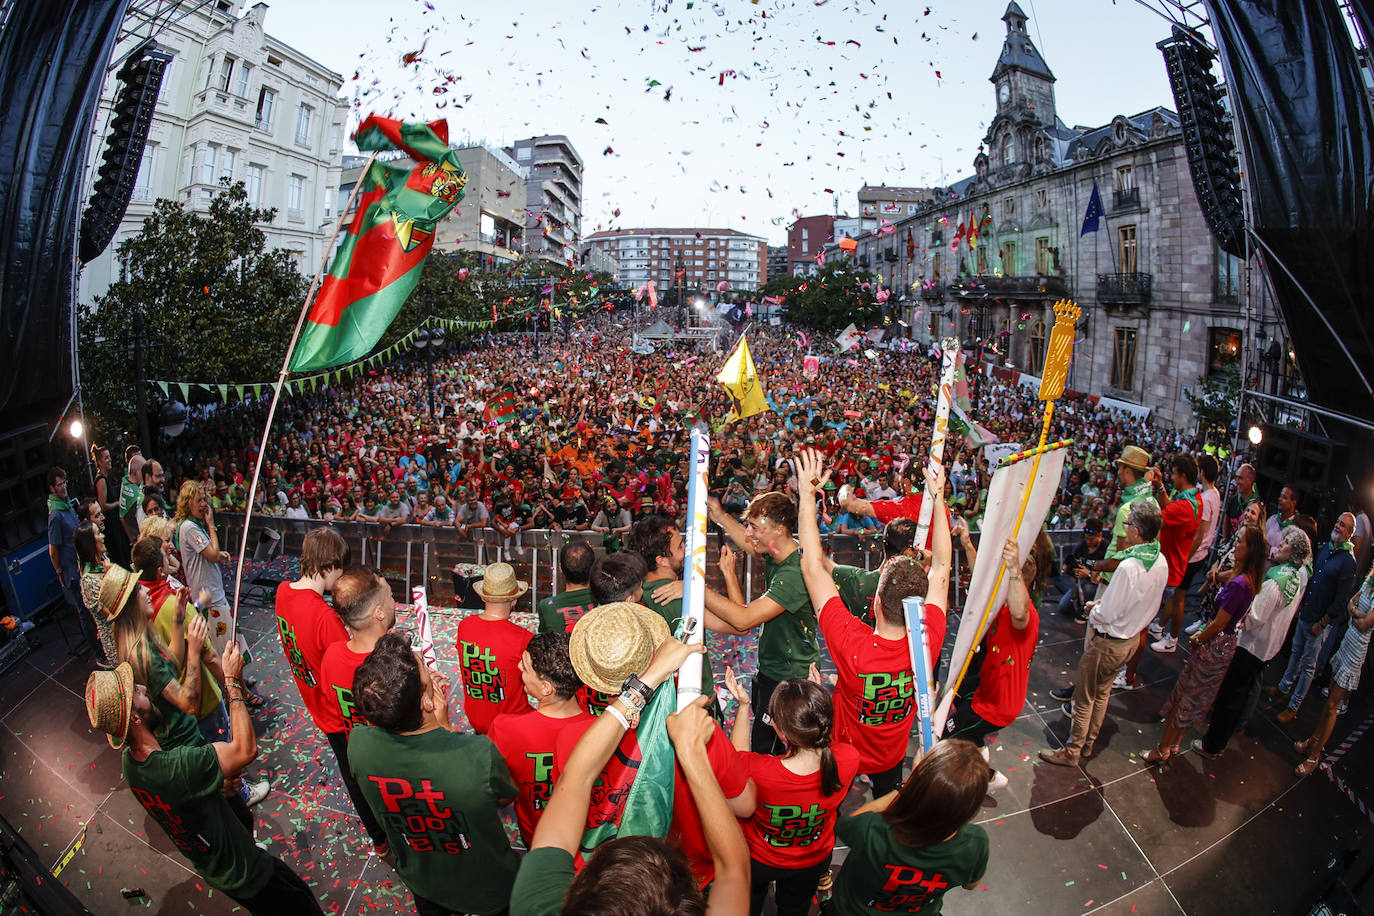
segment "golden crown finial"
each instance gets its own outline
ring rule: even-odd
[[[1071,300],[1062,299],[1055,302],[1053,307],[1056,317],[1056,322],[1065,321],[1075,325],[1077,321],[1081,316],[1081,308],[1077,303]]]

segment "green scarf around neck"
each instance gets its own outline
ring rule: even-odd
[[[1300,567],[1289,562],[1277,564],[1265,574],[1265,581],[1274,581],[1282,594],[1284,606],[1289,604],[1295,596],[1300,585]]]
[[[1141,562],[1146,571],[1150,570],[1154,564],[1160,557],[1160,546],[1158,540],[1153,540],[1126,548],[1120,555],[1123,562],[1128,558],[1134,557]]]

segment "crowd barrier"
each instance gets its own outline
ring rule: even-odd
[[[492,528],[478,529],[465,538],[453,528],[406,524],[388,531],[382,523],[303,520],[254,515],[249,527],[248,556],[262,560],[278,554],[299,555],[304,537],[313,528],[327,524],[343,536],[352,549],[354,560],[372,566],[388,579],[398,601],[409,602],[412,587],[425,586],[430,603],[438,605],[472,606],[475,598],[467,587],[481,575],[481,567],[494,562],[508,562],[531,587],[516,609],[531,609],[537,602],[566,588],[557,558],[562,546],[577,539],[589,545],[600,556],[606,552],[601,533],[532,528],[507,541]],[[882,562],[881,535],[829,535],[822,537],[835,562],[872,570]],[[243,527],[243,514],[219,513],[215,517],[222,547],[237,557]],[[763,563],[747,555],[742,556],[744,596],[748,602],[765,591]],[[710,530],[707,541],[707,586],[724,593],[725,587],[718,565],[720,533]],[[1058,555],[1081,541],[1081,530],[1050,531]],[[953,606],[960,606],[959,582],[963,553],[955,548]]]

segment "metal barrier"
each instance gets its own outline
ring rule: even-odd
[[[590,532],[531,529],[519,533],[518,544],[505,544],[494,528],[479,529],[469,537],[460,537],[455,529],[409,524],[396,527],[389,534],[381,523],[302,520],[254,515],[250,527],[249,556],[263,538],[263,530],[270,530],[280,536],[280,550],[289,555],[299,555],[304,537],[311,529],[328,524],[342,535],[352,548],[354,560],[372,566],[388,579],[399,601],[409,602],[412,586],[424,585],[433,604],[454,604],[462,576],[454,567],[485,565],[499,560],[512,564],[518,577],[530,583],[530,590],[519,606],[525,608],[565,588],[557,556],[563,545],[577,539],[589,544],[599,556],[605,553],[602,535]],[[834,562],[872,570],[882,563],[881,533],[869,535],[823,535]],[[242,514],[219,513],[215,517],[222,545],[235,554],[243,526]],[[763,564],[745,554],[742,586],[748,602],[765,590]],[[726,587],[718,568],[720,532],[710,531],[707,546],[707,585],[723,593]],[[1049,531],[1062,567],[1062,554],[1081,540],[1081,530]],[[959,580],[963,559],[957,544],[953,554],[953,608],[961,605]],[[976,544],[979,540],[979,532],[971,533]]]

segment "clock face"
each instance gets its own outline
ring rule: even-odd
[[[1010,92],[1008,83],[1003,83],[999,88],[999,99],[1004,105],[1009,100]]]

